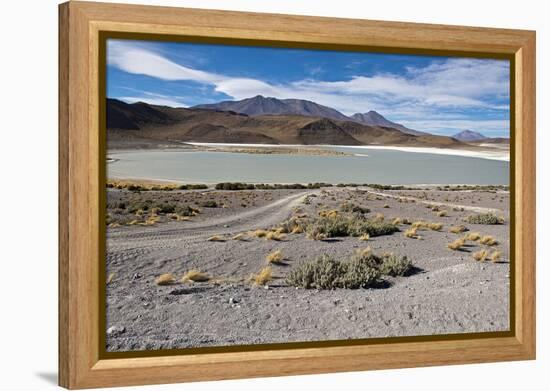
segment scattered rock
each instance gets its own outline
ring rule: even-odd
[[[230,297],[229,300],[229,304],[236,304],[240,302],[236,299],[232,297]]]
[[[125,327],[116,325],[112,326],[107,329],[107,335],[112,336],[120,335],[121,334],[125,332]]]

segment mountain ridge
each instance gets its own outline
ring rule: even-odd
[[[389,145],[464,148],[466,144],[446,136],[415,136],[390,127],[371,126],[348,120],[335,120],[330,118],[298,115],[270,115],[250,116],[229,111],[222,111],[200,108],[175,108],[138,103],[129,104],[115,99],[107,99],[107,118],[108,144],[124,141],[129,144],[139,141],[142,145],[153,141],[160,144],[165,143],[205,142],[216,143],[300,144],[307,145],[320,144],[343,145]]]

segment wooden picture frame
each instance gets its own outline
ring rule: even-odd
[[[535,355],[535,32],[531,31],[266,14],[70,1],[59,6],[59,384],[69,389],[303,374],[533,359]],[[245,42],[278,46],[359,50],[381,50],[402,53],[460,53],[477,56],[500,56],[512,60],[511,122],[515,132],[512,144],[513,198],[511,213],[515,221],[511,235],[514,261],[510,276],[512,283],[512,331],[501,335],[489,336],[482,335],[458,338],[430,338],[379,340],[349,345],[310,346],[242,351],[196,353],[183,355],[154,355],[147,357],[104,357],[99,347],[102,340],[100,272],[102,256],[101,230],[104,212],[100,207],[105,147],[101,143],[102,121],[100,95],[100,38],[104,32],[161,35],[203,42]]]

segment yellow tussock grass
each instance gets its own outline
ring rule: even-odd
[[[272,280],[272,267],[268,266],[262,269],[257,275],[253,276],[254,285],[260,286],[263,285]]]
[[[481,235],[477,232],[470,232],[472,233],[468,233],[465,237],[466,240],[472,241],[476,241],[480,239],[481,237]]]
[[[489,254],[490,253],[486,250],[481,250],[474,253],[473,252],[473,257],[476,261],[480,261],[481,262],[485,261]]]
[[[192,269],[194,270],[190,270],[182,277],[181,281],[184,282],[190,281],[195,282],[205,282],[210,280],[210,276],[207,274],[198,270]]]
[[[285,237],[286,239],[286,235],[281,233],[270,231],[272,232],[268,232],[265,237],[266,240],[270,240],[279,241],[284,239]]]
[[[501,257],[501,252],[497,250],[496,250],[488,257],[492,260],[491,261],[495,262],[499,260]]]
[[[256,237],[261,238],[265,237],[268,233],[268,231],[260,229],[259,229],[252,232],[252,235]]]
[[[175,276],[171,273],[167,273],[159,276],[155,281],[156,284],[161,286],[166,285],[170,285],[175,283],[177,281],[176,280]]]
[[[231,239],[236,240],[242,241],[246,239],[247,235],[243,233],[240,233],[236,235]]]
[[[226,240],[226,239],[218,235],[216,235],[207,239],[208,241],[215,242],[225,242]]]
[[[462,239],[457,239],[452,242],[447,244],[447,247],[452,250],[455,251],[459,250],[463,245],[464,247],[465,242],[464,238],[460,238]]]
[[[360,236],[359,235],[359,240],[364,241],[368,241],[370,239],[370,235],[368,233]]]
[[[428,226],[429,229],[433,231],[441,231],[443,224],[439,223],[429,223]]]
[[[481,237],[479,241],[480,243],[485,245],[492,246],[498,244],[498,242],[493,236],[487,235],[482,237]]]
[[[417,234],[417,227],[413,227],[408,229],[404,232],[404,236],[408,238],[410,238],[417,239],[421,237]]]
[[[106,281],[107,284],[109,284],[113,281],[116,276],[116,273],[110,273]]]
[[[468,230],[465,226],[461,225],[457,226],[452,226],[449,231],[452,233],[458,234],[464,232]]]
[[[281,250],[277,250],[271,253],[266,256],[266,260],[270,263],[276,264],[281,262],[283,259],[283,255]]]

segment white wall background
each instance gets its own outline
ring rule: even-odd
[[[0,316],[0,360],[4,363],[0,383],[5,390],[38,390],[55,388],[57,365],[57,0],[4,1],[2,8],[0,78],[1,189]],[[538,108],[537,124],[538,208],[538,309],[538,360],[534,362],[520,362],[367,372],[203,383],[149,387],[144,389],[167,390],[214,390],[222,387],[226,390],[325,389],[360,388],[372,390],[399,389],[428,391],[541,389],[550,369],[549,318],[550,277],[548,264],[549,248],[544,242],[550,234],[548,226],[549,210],[548,202],[550,157],[546,152],[550,146],[548,104],[550,63],[548,54],[550,33],[547,13],[543,1],[467,0],[450,2],[437,0],[396,1],[322,0],[133,0],[134,3],[250,11],[479,26],[530,29],[537,30]]]

